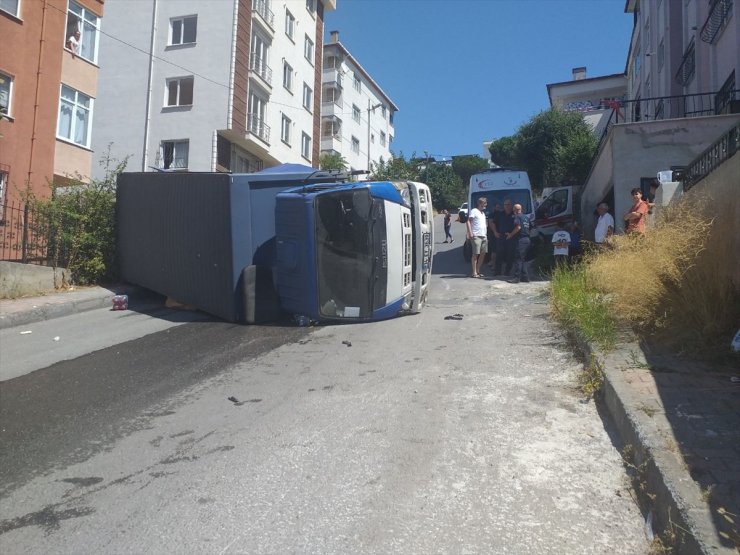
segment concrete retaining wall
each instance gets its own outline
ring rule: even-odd
[[[71,282],[71,272],[65,268],[57,268],[3,261],[0,264],[0,298],[13,298],[34,295],[55,290],[65,286]]]

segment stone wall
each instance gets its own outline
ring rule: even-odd
[[[71,273],[66,268],[55,268],[35,265],[0,261],[0,298],[14,298],[26,296],[32,296],[62,288],[71,282]]]

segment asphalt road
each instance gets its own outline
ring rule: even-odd
[[[455,244],[443,245],[440,224],[430,304],[421,314],[373,324],[300,328],[290,326],[246,327],[205,320],[178,324],[59,362],[0,384],[0,552],[7,553],[610,553],[646,553],[642,516],[632,500],[618,451],[593,404],[575,389],[576,362],[548,316],[547,283],[514,284],[469,278],[460,253],[463,225],[454,224]]]

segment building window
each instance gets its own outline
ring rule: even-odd
[[[197,16],[190,16],[186,17],[174,18],[170,20],[170,30],[169,45],[174,45],[191,44],[196,42],[197,26]]]
[[[381,110],[381,114],[383,119],[387,119],[387,107],[384,105],[382,105]]]
[[[59,111],[57,137],[67,140],[84,147],[89,147],[90,141],[90,130],[92,122],[92,99],[80,92],[62,84]]]
[[[370,141],[373,145],[375,142],[375,134],[373,134],[375,133],[371,134],[370,139]]]
[[[304,44],[304,55],[307,60],[313,65],[314,55],[314,44],[312,40],[306,34]]]
[[[354,81],[353,85],[356,92],[361,92],[361,80],[358,74],[356,72],[354,75]]]
[[[733,101],[737,98],[739,93],[735,92],[736,82],[735,71],[733,70],[728,78],[715,96],[714,102],[715,102],[715,114],[730,113],[728,109]]]
[[[633,61],[633,81],[637,82],[639,78],[640,74],[641,64],[642,62],[640,49],[638,48],[635,53]]]
[[[380,144],[385,147],[386,145],[386,136],[385,132],[381,131],[380,134]]]
[[[19,17],[19,0],[0,0],[0,10],[7,12],[14,16]]]
[[[12,116],[11,108],[12,92],[13,78],[10,76],[0,72],[0,114],[8,116]]]
[[[7,188],[9,172],[2,170],[0,170],[0,205],[4,204],[5,200],[5,195]],[[2,218],[2,213],[0,213],[0,218]]]
[[[295,19],[290,11],[286,10],[285,25],[285,32],[288,37],[292,40],[294,40],[295,23]]]
[[[301,153],[303,157],[307,160],[311,161],[311,137],[303,131],[302,135],[301,148]]]
[[[189,143],[188,139],[181,141],[162,141],[160,147],[161,167],[166,170],[186,170],[188,167]]]
[[[311,88],[305,83],[303,85],[303,107],[310,112],[312,112],[313,92]]]
[[[312,18],[315,14],[316,8],[316,0],[306,0],[306,8],[308,12],[312,15]]]
[[[359,144],[359,139],[353,136],[351,138],[351,148],[353,153],[358,154],[359,154],[359,148],[360,142]]]
[[[193,104],[193,99],[194,77],[181,77],[167,80],[167,91],[166,106],[189,106]]]
[[[288,145],[290,145],[290,136],[292,121],[286,116],[282,114],[281,135],[281,140]]]
[[[77,55],[93,63],[97,63],[97,54],[99,34],[100,20],[98,16],[74,2],[73,0],[69,0],[66,28],[65,45]]]
[[[352,109],[352,116],[353,120],[357,123],[360,123],[361,114],[360,112],[360,108],[353,104]]]
[[[664,64],[665,51],[664,44],[664,37],[660,42],[658,48],[657,62],[658,66],[658,72],[661,72],[662,69]]]
[[[292,92],[292,86],[293,68],[286,62],[284,62],[283,69],[283,85],[285,89]]]

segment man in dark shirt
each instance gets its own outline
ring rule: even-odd
[[[512,274],[511,273],[518,240],[514,238],[508,238],[517,225],[513,211],[513,202],[509,199],[504,200],[504,210],[496,215],[493,222],[494,229],[494,233],[497,242],[496,251],[496,258],[494,272],[494,276],[508,275]],[[505,272],[502,274],[502,267]]]

